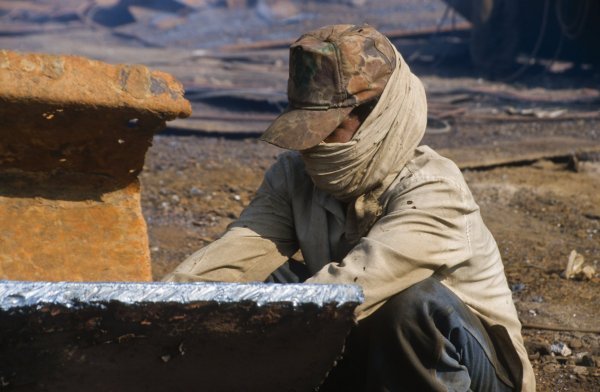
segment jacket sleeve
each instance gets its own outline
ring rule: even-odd
[[[171,273],[163,278],[163,281],[179,282],[200,281],[217,281],[238,282],[263,281],[276,269],[297,251],[298,247],[294,230],[289,193],[289,166],[284,159],[279,159],[266,173],[263,181],[254,198],[242,213],[239,219],[232,223],[222,237],[188,257]]]
[[[340,263],[331,263],[325,266],[307,282],[314,283],[352,283],[362,285],[366,301],[357,308],[356,315],[358,319],[365,318],[383,304],[390,297],[434,274],[446,275],[469,262],[471,251],[469,236],[469,214],[478,209],[463,184],[457,183],[447,177],[432,177],[404,179],[394,187],[384,215],[347,255]]]

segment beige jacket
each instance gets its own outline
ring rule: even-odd
[[[523,365],[523,391],[535,391],[535,379],[521,336],[521,328],[508,286],[497,245],[481,218],[479,210],[460,171],[453,162],[439,155],[427,146],[421,146],[382,197],[385,213],[353,248],[344,241],[345,212],[341,203],[315,187],[306,173],[300,155],[295,152],[283,153],[266,174],[264,180],[253,201],[220,239],[193,254],[164,279],[168,281],[262,281],[300,249],[307,267],[313,275],[307,283],[354,283],[362,286],[366,301],[356,309],[356,315],[359,320],[373,313],[390,297],[418,282],[433,275],[456,294],[476,314],[489,326],[504,326]]]

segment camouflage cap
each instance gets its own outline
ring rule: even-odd
[[[309,32],[301,36],[290,48],[290,58],[288,88],[289,108],[274,121],[261,137],[262,140],[287,149],[300,150],[310,148],[325,139],[344,119],[354,108],[380,96],[396,65],[396,59],[393,47],[387,38],[369,25],[331,25]]]

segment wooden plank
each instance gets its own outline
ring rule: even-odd
[[[473,145],[462,148],[440,148],[436,149],[440,154],[453,160],[462,169],[479,169],[544,159],[554,159],[584,153],[600,152],[600,141],[587,138],[557,137],[527,137],[519,139],[506,141],[499,140],[491,145]]]
[[[213,119],[193,118],[181,119],[169,122],[168,127],[166,130],[167,133],[172,131],[179,132],[203,134],[220,134],[224,136],[228,134],[246,134],[250,137],[257,136],[266,130],[271,121],[252,120],[238,121],[232,121]]]
[[[453,33],[453,34],[470,31],[472,25],[467,22],[463,22],[454,26],[447,26],[437,27],[433,26],[424,28],[384,30],[380,31],[384,34],[391,40],[404,39],[413,39],[427,37],[434,35]],[[287,48],[295,39],[262,40],[245,43],[224,45],[220,47],[220,50],[226,53],[229,52],[270,49]]]

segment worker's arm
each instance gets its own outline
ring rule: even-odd
[[[263,182],[252,201],[243,212],[238,220],[232,223],[222,237],[191,255],[170,274],[162,280],[167,281],[183,282],[194,281],[219,281],[236,282],[263,281],[276,269],[286,261],[299,249],[294,232],[292,213],[288,191],[289,171],[286,167],[287,162],[280,158],[266,173]]]
[[[354,283],[362,286],[366,301],[357,308],[357,316],[360,320],[372,313],[390,297],[435,273],[444,274],[450,272],[469,260],[471,253],[469,238],[468,215],[477,211],[477,207],[463,185],[444,177],[431,176],[403,180],[392,190],[393,196],[388,203],[385,214],[348,254],[340,263],[331,263],[325,266],[306,282],[313,283]]]

